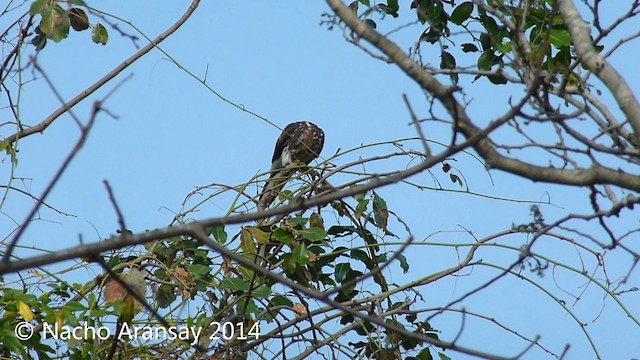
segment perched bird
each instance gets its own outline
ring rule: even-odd
[[[271,174],[264,186],[258,201],[258,209],[263,210],[271,204],[295,171],[301,166],[306,165],[319,156],[324,144],[324,132],[313,123],[306,121],[292,123],[286,126],[276,142],[272,159]]]

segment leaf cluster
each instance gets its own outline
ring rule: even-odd
[[[508,83],[507,68],[517,73],[520,66],[535,66],[543,62],[542,68],[557,76],[552,81],[559,82],[559,77],[570,77],[571,85],[576,84],[579,78],[571,71],[570,64],[577,57],[571,50],[571,39],[563,20],[551,0],[531,2],[527,5],[504,0],[488,0],[485,7],[478,7],[474,2],[468,1],[457,4],[453,1],[439,0],[413,0],[408,8],[414,12],[417,19],[424,27],[419,37],[420,44],[440,45],[440,69],[447,71],[454,85],[459,82],[459,67],[461,54],[477,54],[475,58],[475,66],[479,73],[475,76],[474,80],[485,77],[493,84],[503,85]],[[372,6],[368,1],[359,1],[368,7],[361,13],[370,26],[377,28],[377,22],[371,18],[373,14],[379,13],[397,18],[401,9],[397,0],[392,0]],[[527,45],[521,41],[520,34],[527,34]],[[513,64],[505,56],[519,60]]]
[[[92,27],[91,38],[94,43],[105,45],[108,41],[109,36],[106,28],[102,24],[98,23],[91,25],[86,11],[80,7],[87,7],[86,3],[82,0],[65,1],[49,0],[35,0],[30,7],[29,12],[32,16],[39,15],[40,19],[35,29],[35,36],[30,40],[37,50],[42,50],[46,45],[48,39],[58,43],[69,36],[70,29],[80,32]],[[66,10],[61,6],[60,3],[68,5]]]

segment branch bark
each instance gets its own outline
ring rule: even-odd
[[[93,84],[57,109],[46,118],[39,123],[9,136],[3,141],[10,145],[20,139],[36,133],[41,133],[60,116],[65,113],[115,77],[132,64],[155,47],[172,34],[185,23],[195,10],[199,4],[200,0],[193,0],[184,14],[170,27],[145,46],[124,61]]]
[[[578,10],[572,0],[558,0],[560,13],[563,18],[571,37],[574,48],[583,65],[600,79],[611,92],[618,105],[627,118],[633,129],[635,134],[635,143],[640,145],[640,104],[629,86],[622,76],[595,50],[590,33],[590,27],[581,16]]]
[[[612,169],[594,163],[591,167],[572,170],[540,166],[504,156],[499,153],[487,137],[488,133],[501,125],[503,121],[507,120],[507,115],[495,121],[484,130],[474,124],[459,101],[454,96],[455,89],[441,83],[425,69],[412,59],[395,44],[363,22],[339,0],[325,0],[337,16],[358,35],[366,40],[389,57],[399,68],[425,90],[432,94],[444,107],[452,118],[458,130],[462,132],[467,139],[479,136],[485,133],[473,146],[476,151],[485,161],[487,168],[495,168],[536,181],[578,186],[602,184],[609,184],[636,191],[640,191],[640,179],[638,175],[624,172],[618,169]],[[528,85],[527,93],[525,99],[536,91],[540,81],[539,77]],[[633,116],[640,117],[640,107]]]

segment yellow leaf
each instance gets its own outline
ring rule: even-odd
[[[22,317],[24,320],[29,322],[33,320],[34,316],[34,315],[30,308],[27,304],[20,300],[18,300],[18,312]]]
[[[134,304],[136,301],[131,295],[127,295],[123,301],[121,305],[121,309],[120,318],[124,323],[130,324],[137,311]]]
[[[313,212],[310,217],[309,219],[310,225],[310,227],[316,227],[324,229],[324,224],[323,219],[319,213]]]
[[[247,253],[254,254],[257,250],[256,245],[253,240],[249,230],[246,227],[241,230],[241,248]]]
[[[247,227],[247,228],[252,237],[260,244],[264,244],[269,242],[269,234],[263,231],[256,227]]]
[[[63,322],[63,320],[61,316],[59,315],[58,314],[55,318],[56,329],[58,329],[62,328]]]

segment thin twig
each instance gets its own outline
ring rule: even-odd
[[[153,49],[160,43],[168,37],[185,23],[195,10],[199,4],[200,0],[193,0],[188,8],[181,18],[161,34],[151,41],[144,47],[128,58],[93,84],[57,109],[41,122],[33,126],[9,136],[4,140],[7,144],[11,144],[21,138],[44,131],[56,119],[100,88],[144,55]]]
[[[427,157],[431,156],[431,152],[426,139],[422,130],[420,122],[413,110],[407,97],[405,93],[402,96],[405,103],[410,114],[412,122],[416,128],[416,130],[422,143],[424,149],[424,153]]]
[[[86,125],[80,125],[81,133],[80,137],[71,151],[67,156],[60,167],[47,186],[41,196],[37,198],[37,201],[18,230],[13,238],[8,245],[1,261],[2,264],[8,264],[15,246],[26,229],[34,216],[64,172],[83,146],[94,123],[96,117],[101,107],[101,101],[95,101],[93,108],[92,113]]]

